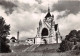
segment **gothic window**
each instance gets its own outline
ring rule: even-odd
[[[41,35],[44,36],[48,36],[48,29],[47,28],[43,28]]]

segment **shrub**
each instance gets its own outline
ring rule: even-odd
[[[73,45],[74,44],[69,41],[65,40],[64,39],[60,45],[59,50],[62,52],[67,51],[72,49]]]
[[[0,53],[6,53],[11,52],[10,47],[9,49],[10,46],[5,42],[3,38],[0,38]]]

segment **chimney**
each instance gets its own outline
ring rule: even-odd
[[[19,30],[17,33],[17,41],[19,44]]]

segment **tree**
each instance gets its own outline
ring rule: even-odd
[[[64,52],[72,49],[73,44],[69,41],[65,40],[64,39],[60,45],[59,50],[62,52]]]
[[[65,40],[68,40],[69,42],[69,35],[66,35]]]
[[[77,38],[78,40],[76,41],[80,42],[80,30],[78,30],[77,34]]]
[[[10,29],[10,25],[7,25],[5,22],[4,18],[2,17],[0,17],[0,53],[4,53],[11,52],[11,51],[8,44],[7,43],[7,38],[6,38],[10,33],[9,34]]]
[[[72,30],[69,34],[68,39],[69,37],[69,41],[74,42],[74,45],[78,44],[77,43],[77,30]]]
[[[71,30],[71,31],[69,34],[70,39],[72,36],[77,36],[77,30]]]
[[[77,43],[77,30],[71,30],[71,32],[67,35],[66,36],[65,41],[64,39],[60,45],[59,50],[63,52],[66,51],[71,50],[73,45],[76,45]],[[74,43],[75,44],[72,43],[73,41]]]

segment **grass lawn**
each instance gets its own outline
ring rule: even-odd
[[[22,52],[22,50],[24,50],[29,47],[31,46],[29,45],[23,45],[15,46],[11,46],[11,50],[15,51],[11,53],[0,53],[0,56],[80,56],[80,51],[68,51],[63,53],[59,53],[54,50],[58,49],[59,45],[60,44],[50,44],[48,45],[41,45],[35,49],[36,50],[31,52],[31,51]]]
[[[4,53],[0,54],[0,56],[80,56],[80,55],[73,55],[69,53],[64,52],[66,53],[56,53],[44,52],[18,52],[16,53]]]

